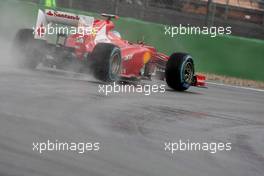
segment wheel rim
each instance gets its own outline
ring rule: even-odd
[[[186,83],[191,84],[193,80],[193,66],[191,62],[187,62],[189,63],[186,63],[184,71],[184,79]]]
[[[119,56],[117,52],[114,56],[113,54],[111,65],[111,74],[114,76],[118,74],[120,69],[120,65]]]

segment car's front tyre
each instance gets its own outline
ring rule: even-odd
[[[166,65],[165,74],[166,81],[169,87],[177,91],[184,91],[188,89],[192,84],[194,79],[194,63],[192,58],[189,54],[181,53],[175,53],[171,55]]]

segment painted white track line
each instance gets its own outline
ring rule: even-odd
[[[247,87],[236,86],[224,84],[222,83],[209,82],[205,82],[208,84],[220,86],[222,86],[234,88],[242,89],[246,90],[250,90],[260,92],[264,92],[264,89],[260,89]]]

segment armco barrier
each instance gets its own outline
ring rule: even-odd
[[[141,21],[129,18],[120,18],[119,20],[115,21],[117,30],[123,35],[123,37],[129,40],[134,41],[144,40],[148,44],[156,46],[159,50],[168,54],[175,52],[186,52],[191,53],[195,60],[197,71],[213,73],[217,74],[264,81],[264,73],[263,69],[264,65],[264,41],[260,40],[248,39],[230,36],[220,36],[213,38],[201,35],[184,36],[179,35],[172,38],[164,34],[165,32],[163,25],[146,22]],[[12,3],[2,2],[1,0],[0,5],[0,13],[6,12],[1,16],[0,21],[5,20],[3,16],[11,18],[18,16],[20,19],[11,23],[6,24],[5,26],[1,25],[0,32],[9,37],[20,27],[32,27],[35,23],[38,6],[30,3],[22,3],[18,1],[12,1]],[[13,8],[11,10],[7,8]]]

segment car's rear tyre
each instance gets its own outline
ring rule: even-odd
[[[40,46],[40,42],[37,42],[34,38],[32,29],[22,29],[17,32],[17,33],[14,40],[13,47],[12,49],[16,52],[12,53],[16,55],[13,56],[16,57],[18,64],[21,67],[29,69],[34,69],[38,65],[40,61],[42,56],[40,51],[41,47]]]
[[[180,91],[184,91],[186,90],[192,85],[194,77],[194,63],[192,58],[189,54],[181,53],[175,53],[171,55],[166,65],[165,74],[166,81],[169,87],[170,87],[175,90]]]
[[[95,46],[95,47],[92,53],[91,54],[90,58],[92,61],[91,69],[92,69],[94,76],[97,79],[106,82],[113,82],[118,81],[121,69],[121,53],[120,48],[115,45],[108,43],[100,43]]]

